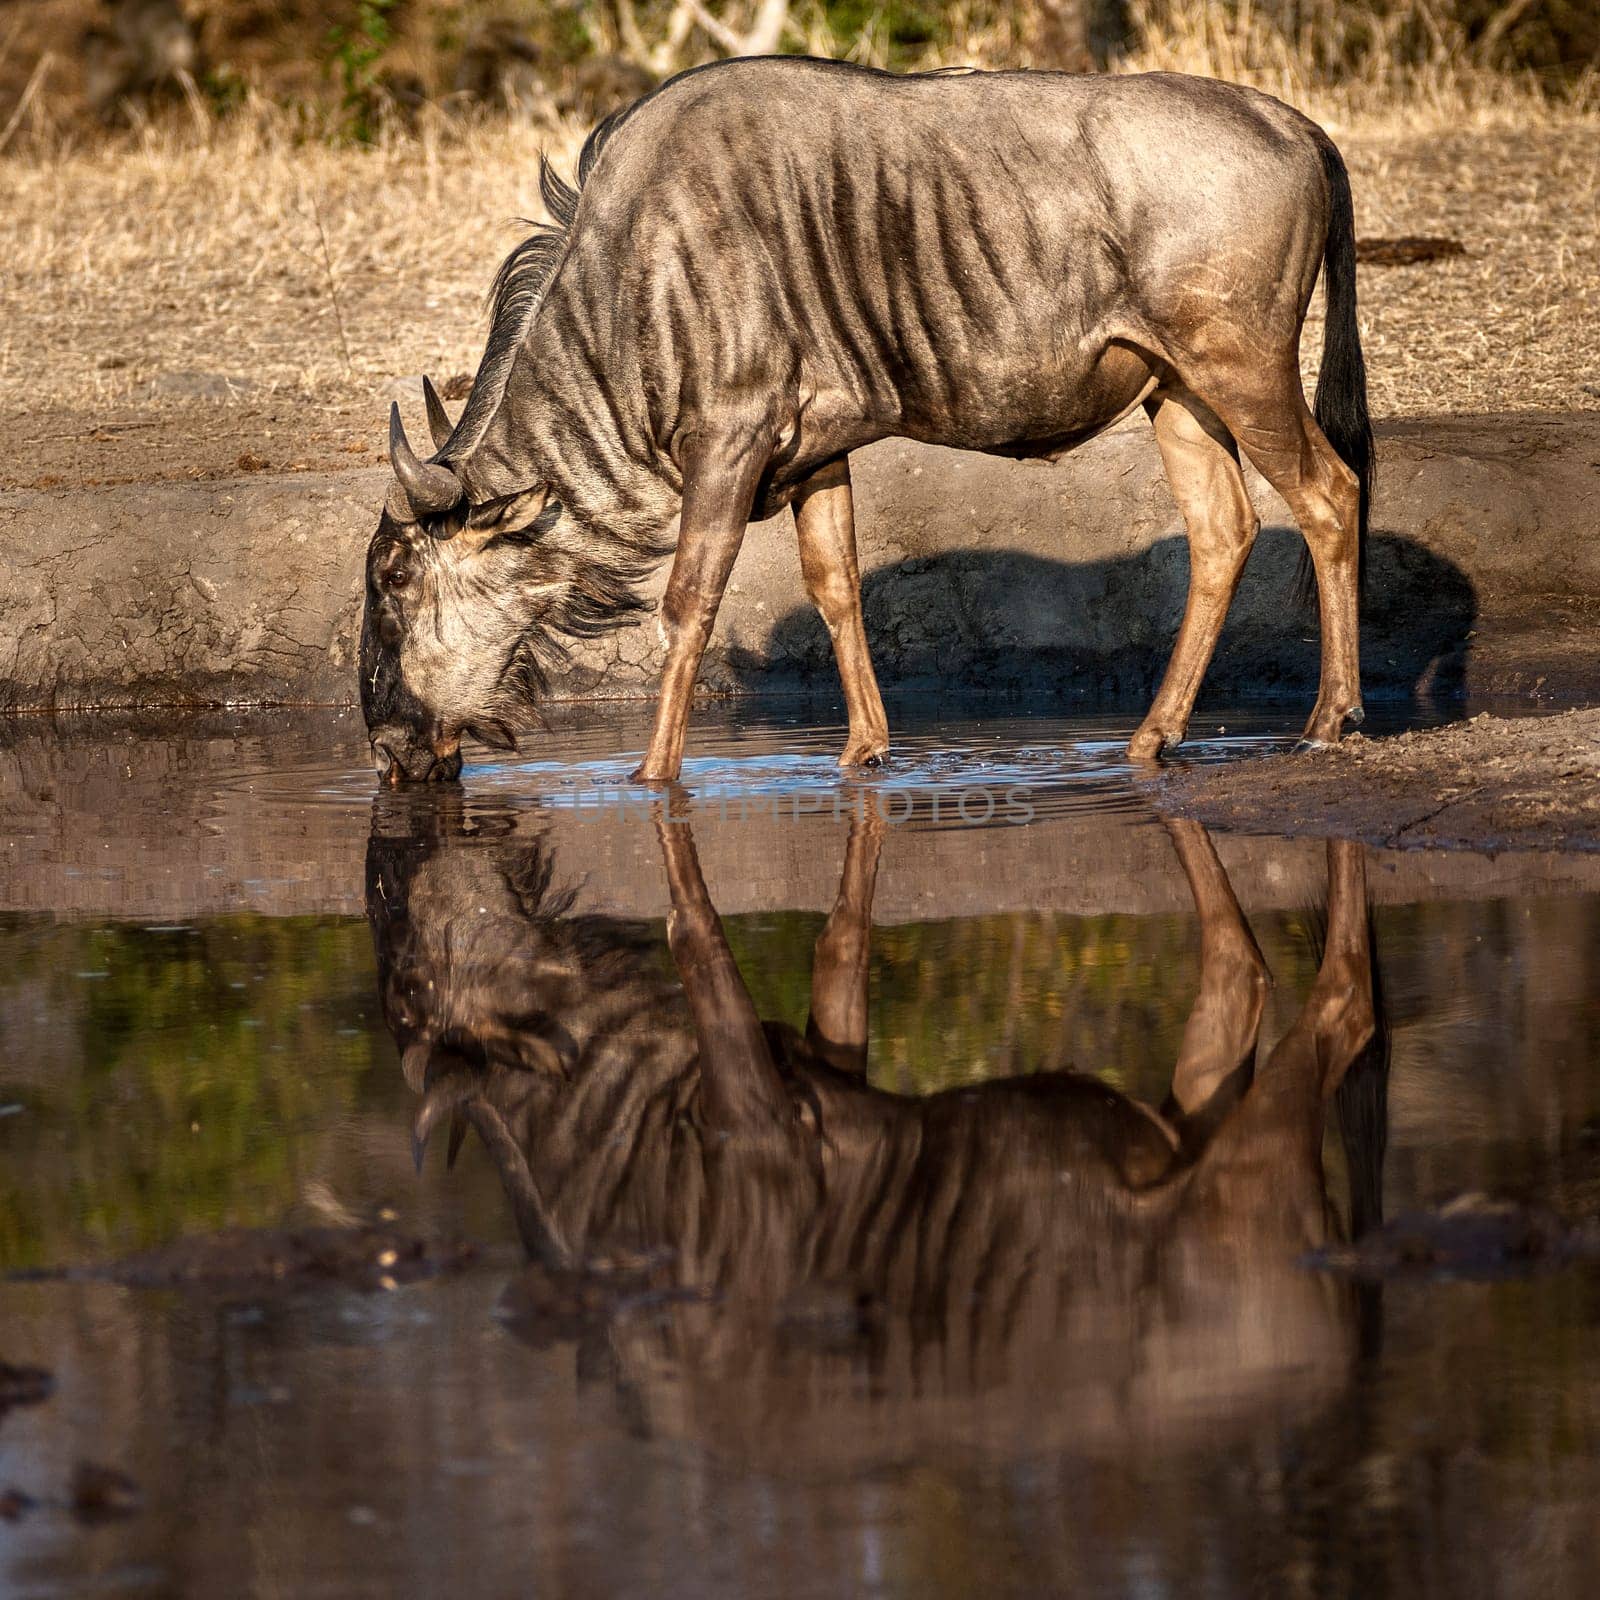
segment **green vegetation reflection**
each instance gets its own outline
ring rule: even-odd
[[[277,1221],[317,1172],[339,1160],[333,1130],[354,1105],[379,1048],[369,935],[362,921],[237,917],[170,929],[45,924],[15,920],[0,926],[0,1011],[7,1020],[8,1051],[0,1073],[0,1102],[24,1108],[0,1122],[0,1261],[11,1267],[100,1256],[200,1229]]]

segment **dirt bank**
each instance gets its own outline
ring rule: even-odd
[[[388,474],[384,467],[339,472],[251,473],[221,480],[0,491],[0,710],[353,701],[364,551]],[[1052,464],[1017,463],[890,439],[857,453],[855,465],[865,618],[885,688],[977,687],[1082,704],[1148,694],[1164,665],[1185,602],[1187,546],[1147,423],[1139,417]],[[1600,616],[1600,413],[1415,419],[1383,425],[1362,648],[1367,696],[1427,708],[1468,693],[1526,696],[1560,706],[1600,699],[1600,661],[1590,645]],[[712,694],[837,684],[827,635],[804,593],[789,518],[752,527],[719,617],[700,682]],[[1302,543],[1279,499],[1251,473],[1251,488],[1264,523],[1206,686],[1209,695],[1314,694],[1318,657],[1314,622],[1286,602]],[[581,645],[554,686],[562,697],[638,698],[653,694],[661,656],[651,616]],[[1299,704],[1285,708],[1286,732],[1304,712]]]
[[[1600,850],[1600,708],[1553,716],[1509,720],[1485,715],[1442,728],[1377,741],[1354,735],[1336,749],[1262,759],[1227,767],[1195,768],[1164,773],[1150,785],[1162,809],[1212,825],[1247,832],[1352,837],[1388,847],[1450,847],[1480,849]]]

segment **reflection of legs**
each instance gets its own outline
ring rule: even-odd
[[[692,694],[703,654],[751,513],[756,488],[769,457],[769,440],[764,434],[730,432],[719,435],[696,433],[683,447],[684,489],[677,552],[658,616],[667,651],[655,721],[645,758],[632,775],[636,781],[665,785],[679,777]]]
[[[1377,1029],[1364,851],[1359,843],[1332,839],[1327,846],[1329,886],[1327,945],[1301,1018],[1315,1036],[1323,1096],[1332,1094],[1351,1066],[1372,1041]]]
[[[864,1074],[867,1067],[868,1004],[871,914],[884,825],[875,807],[868,805],[852,820],[838,896],[814,950],[810,1015],[806,1032],[807,1042],[815,1053],[841,1071]]]
[[[1302,1146],[1307,1157],[1315,1157],[1321,1146],[1324,1104],[1377,1032],[1363,846],[1347,841],[1329,841],[1327,851],[1329,893],[1327,941],[1314,983],[1294,1023],[1270,1052],[1242,1109],[1235,1131],[1275,1129],[1287,1141]]]
[[[1240,909],[1225,872],[1208,835],[1198,823],[1170,818],[1166,825],[1174,843],[1201,921],[1201,985],[1188,1019],[1172,1084],[1172,1096],[1183,1116],[1193,1116],[1236,1074],[1253,1065],[1269,980],[1266,965]]]
[[[1165,676],[1148,713],[1129,746],[1135,760],[1150,760],[1181,741],[1259,525],[1243,480],[1233,439],[1215,415],[1191,394],[1172,394],[1147,402],[1171,488],[1185,521],[1190,549],[1190,577],[1184,617]]]
[[[1362,847],[1338,842],[1329,844],[1328,942],[1313,986],[1294,1023],[1259,1064],[1252,1084],[1199,1150],[1191,1194],[1197,1202],[1225,1204],[1235,1218],[1236,1243],[1258,1251],[1264,1261],[1326,1242],[1331,1219],[1321,1158],[1326,1104],[1341,1078],[1374,1037],[1374,1010]]]
[[[808,593],[830,634],[847,706],[849,729],[847,746],[839,762],[843,767],[875,763],[888,753],[889,743],[886,715],[872,665],[864,627],[848,459],[843,457],[823,468],[807,482],[793,504],[802,570]]]
[[[687,997],[700,1049],[701,1108],[705,1124],[713,1130],[755,1133],[793,1126],[793,1106],[772,1058],[763,1026],[733,957],[721,923],[706,888],[688,821],[667,821],[658,811],[655,827],[664,857],[671,899],[668,927],[669,947]]]

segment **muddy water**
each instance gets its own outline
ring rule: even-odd
[[[955,720],[908,712],[902,754],[884,775],[843,783],[830,766],[839,731],[801,709],[757,724],[706,715],[670,822],[619,783],[644,735],[632,717],[559,726],[520,759],[471,769],[461,791],[376,801],[350,719],[204,724],[174,734],[13,727],[0,751],[0,1261],[8,1270],[87,1266],[230,1226],[338,1226],[393,1212],[411,1230],[481,1246],[467,1272],[375,1294],[341,1284],[139,1289],[88,1277],[0,1283],[0,1361],[50,1368],[54,1397],[0,1414],[0,1478],[40,1503],[0,1529],[0,1589],[9,1594],[763,1594],[1579,1592],[1600,1554],[1600,1282],[1590,1269],[1353,1287],[1303,1266],[1306,1251],[1400,1212],[1482,1188],[1587,1217],[1600,1205],[1600,860],[1402,855],[1172,828],[1149,814],[1117,759],[1118,722]],[[79,1460],[127,1471],[144,1496],[136,1516],[87,1522],[67,1505]],[[1281,715],[1208,723],[1200,759],[1261,747]],[[611,1262],[580,1316],[550,1314],[568,1266]],[[437,1129],[414,1170],[416,1124]],[[1251,937],[1274,981],[1255,984]]]

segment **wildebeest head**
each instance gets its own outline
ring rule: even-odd
[[[614,1004],[643,1005],[664,990],[657,943],[648,925],[574,913],[575,891],[556,879],[555,860],[541,832],[520,828],[517,813],[479,806],[464,816],[459,799],[448,794],[379,795],[367,855],[367,910],[375,944],[382,1011],[400,1054],[407,1082],[421,1096],[443,1088],[438,1104],[423,1107],[426,1123],[463,1088],[487,1095],[514,1126],[530,1090],[581,1074],[585,1043],[594,1032],[606,1034],[605,1018]]]
[[[368,551],[360,666],[362,703],[377,772],[389,782],[454,779],[461,767],[460,740],[464,731],[497,748],[514,748],[515,732],[542,681],[546,630],[560,619],[572,565],[543,540],[561,512],[544,483],[474,502],[463,475],[441,459],[420,462],[407,441],[396,405],[391,414],[390,450],[396,478]],[[452,428],[432,385],[424,381],[431,427],[441,452]]]

